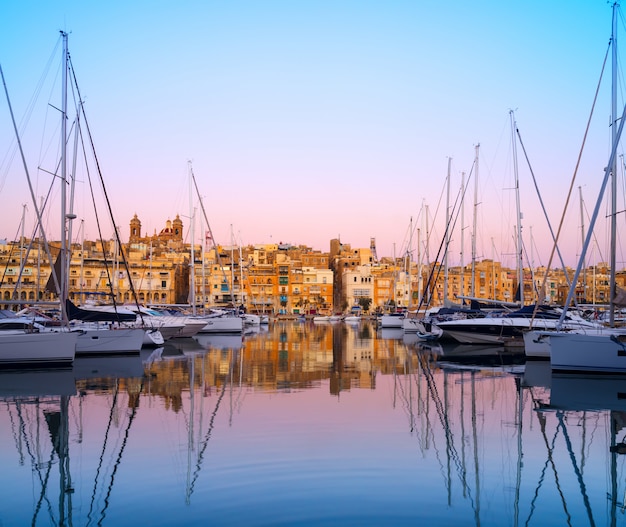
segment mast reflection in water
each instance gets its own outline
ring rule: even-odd
[[[245,337],[218,336],[179,340],[137,356],[77,359],[71,370],[0,371],[0,525],[416,525],[626,525],[623,498],[625,490],[626,379],[551,375],[549,363],[522,363],[508,358],[506,350],[462,350],[434,344],[427,346],[400,333],[382,333],[366,320],[358,325],[279,322]]]

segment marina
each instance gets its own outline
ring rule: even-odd
[[[33,59],[0,69],[12,140],[2,177],[5,239],[0,239],[0,526],[195,526],[626,525],[626,270],[618,259],[624,209],[622,134],[626,105],[620,112],[617,30],[623,31],[619,3],[611,4],[612,26],[589,115],[573,115],[591,96],[589,71],[562,84],[570,99],[568,113],[547,97],[549,104],[524,100],[558,80],[535,70],[546,44],[528,55],[535,86],[512,73],[490,52],[488,71],[505,79],[518,79],[507,91],[502,83],[490,81],[508,100],[508,119],[494,128],[497,121],[469,93],[454,115],[455,127],[441,110],[456,105],[459,96],[437,102],[419,89],[447,76],[421,62],[422,51],[435,49],[412,22],[401,40],[384,52],[381,46],[396,34],[395,24],[430,19],[419,4],[387,7],[364,26],[363,41],[346,38],[356,54],[335,54],[355,24],[359,10],[348,9],[343,22],[323,10],[306,42],[314,47],[298,50],[298,30],[286,34],[272,20],[309,21],[312,13],[281,8],[231,30],[249,8],[236,10],[229,26],[228,6],[197,6],[219,31],[196,13],[198,44],[172,48],[180,59],[203,52],[177,73],[170,56],[146,47],[136,66],[142,97],[100,90],[128,59],[112,67],[98,51],[103,42],[78,37],[70,55],[69,34],[62,29],[26,114],[37,116],[31,125],[22,116]],[[536,34],[547,9],[542,4],[525,25],[517,17],[490,24],[509,28],[506,37],[524,47],[513,31],[532,25]],[[262,56],[282,57],[279,63],[252,60],[245,78],[234,75],[274,31],[283,39]],[[314,68],[298,73],[296,67],[307,55],[350,80],[343,88]],[[129,122],[112,133],[108,114],[130,117],[167,137],[167,146]],[[473,26],[471,38],[462,39],[472,61],[499,47],[502,36],[484,42],[481,53],[468,47],[483,31]],[[581,133],[586,119],[582,144],[557,132],[552,114]],[[150,56],[159,56],[159,76],[167,63],[165,82],[148,83]],[[467,144],[425,146],[435,138],[472,137],[472,159]],[[560,69],[556,78],[602,58],[569,51],[579,66]],[[390,79],[359,110],[358,101],[377,77]],[[187,79],[167,96],[146,101],[179,75]],[[320,38],[332,42],[329,19],[341,36],[325,59]],[[531,148],[525,148],[514,108],[521,108]],[[176,125],[178,115],[192,116],[203,128]],[[445,180],[427,158],[448,160]],[[352,76],[354,62],[367,64],[368,77]],[[481,89],[495,114],[504,103]],[[590,215],[582,197],[598,190]],[[548,146],[549,165],[531,159]],[[316,103],[312,88],[339,106]],[[572,212],[572,190],[579,188],[579,211]],[[122,111],[126,99],[137,101],[136,112]],[[459,53],[447,48],[438,68]],[[208,221],[230,225],[227,237]],[[453,165],[452,150],[468,151]],[[610,99],[603,85],[611,69]],[[398,98],[406,84],[410,105]],[[609,113],[610,147],[606,150],[606,122]],[[137,31],[152,20],[140,14]],[[258,24],[268,33],[251,38]],[[291,81],[280,80],[280,71],[290,72]]]
[[[625,491],[626,378],[571,375],[552,372],[549,361],[525,361],[518,351],[500,346],[466,346],[442,341],[426,343],[413,334],[379,328],[374,321],[316,323],[312,321],[276,320],[239,335],[206,334],[167,341],[164,347],[143,349],[140,354],[76,358],[71,367],[42,370],[0,370],[0,487],[6,499],[0,502],[1,525],[314,525],[625,525],[623,496]]]

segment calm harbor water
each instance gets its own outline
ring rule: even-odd
[[[0,372],[0,526],[77,525],[261,525],[265,526],[348,525],[626,525],[625,492],[626,378],[610,377],[552,376],[548,364],[509,360],[503,351],[453,346],[425,346],[397,332],[382,332],[366,321],[358,325],[276,322],[258,333],[242,336],[203,336],[179,341],[129,358],[76,359],[72,370]]]

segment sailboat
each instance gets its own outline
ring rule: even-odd
[[[0,365],[7,366],[16,366],[67,365],[72,363],[74,359],[78,334],[66,331],[58,333],[46,331],[39,327],[25,325],[21,331],[0,331]],[[7,89],[3,71],[0,66],[0,72],[5,90],[6,97],[17,140],[23,160],[25,159]],[[30,193],[40,226],[42,223],[41,212],[38,207],[26,164],[24,162]],[[63,210],[62,219],[62,232],[65,233],[67,219]],[[55,279],[58,294],[63,295],[63,289]],[[48,256],[52,266],[52,259],[46,242]],[[63,316],[65,325],[68,319]],[[66,43],[66,34],[63,42]],[[63,118],[63,127],[66,122]],[[62,174],[63,179],[66,174]],[[64,54],[66,50],[64,45]]]
[[[195,317],[199,320],[204,321],[204,325],[198,333],[243,333],[243,318],[229,310],[213,309],[208,312],[210,313]],[[204,205],[195,178],[193,171],[190,165],[190,193],[193,185],[199,200],[200,206],[211,240],[215,240],[208,219]],[[195,284],[190,288],[193,313],[195,315]],[[234,305],[232,279],[231,281],[231,299]],[[218,253],[218,261],[219,267],[223,269],[219,257]],[[191,259],[193,262],[193,236],[192,239],[192,254]],[[231,271],[233,261],[231,257]],[[192,275],[196,272],[192,270]]]
[[[136,323],[136,315],[125,315],[116,312],[108,313],[103,310],[74,309],[67,295],[66,230],[64,226],[62,241],[60,273],[62,309],[66,315],[68,320],[76,320],[71,329],[77,333],[75,352],[79,354],[139,353],[143,343],[146,331],[144,328],[128,327],[122,327],[121,322],[126,321]],[[62,89],[62,97],[61,156],[60,165],[63,182],[67,181],[67,132],[66,128],[67,114],[67,95],[68,91],[67,78],[70,71],[70,57],[67,44],[68,36],[66,32],[61,32],[63,40]],[[62,214],[65,219],[70,220],[76,218],[72,210],[66,214],[66,188],[61,191]],[[86,121],[84,109],[79,103],[78,114]],[[116,228],[117,247],[121,246]],[[74,186],[75,174],[73,174],[71,188]],[[78,86],[74,83],[77,92],[80,98]],[[79,126],[77,117],[76,127],[77,131]],[[99,322],[109,322],[105,325],[99,324]],[[69,207],[73,206],[71,198]],[[87,132],[90,136],[88,125]]]
[[[626,372],[626,330],[610,327],[591,331],[560,331],[553,333],[543,333],[539,337],[548,342],[552,371],[580,371],[614,373],[619,372]],[[611,316],[616,302],[615,266],[616,262],[616,203],[617,151],[626,118],[626,105],[620,118],[617,114],[616,94],[617,64],[616,33],[618,3],[612,5],[613,14],[611,43],[613,59],[612,109],[612,146],[609,160],[606,166],[604,176],[574,277],[573,277],[561,321],[572,301],[579,276],[585,261],[587,250],[591,242],[594,226],[598,215],[609,178],[612,180],[611,198],[611,292]]]

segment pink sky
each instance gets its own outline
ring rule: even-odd
[[[409,224],[420,227],[424,253],[427,204],[431,260],[436,254],[445,229],[445,185],[448,157],[452,157],[451,201],[460,188],[461,174],[472,171],[475,144],[480,143],[476,225],[476,258],[495,258],[514,268],[515,199],[509,111],[512,107],[552,223],[558,225],[581,143],[611,29],[611,7],[600,1],[573,8],[534,0],[522,6],[483,1],[471,5],[460,2],[432,5],[397,0],[388,4],[279,2],[166,6],[145,10],[137,6],[93,6],[71,1],[33,11],[22,4],[11,5],[0,34],[1,62],[38,200],[48,189],[58,157],[59,58],[58,27],[67,28],[71,54],[115,220],[126,240],[130,218],[136,213],[149,234],[179,214],[189,226],[188,163],[190,159],[217,242],[231,244],[231,230],[243,244],[286,242],[328,251],[329,240],[337,237],[355,247],[367,247],[374,236],[380,256],[402,255],[410,242]],[[566,263],[574,266],[582,244],[578,184],[590,215],[609,152],[609,76],[605,77],[561,240]],[[26,232],[32,232],[35,216],[5,101],[0,107],[0,144],[4,145],[0,166],[0,237],[11,240],[19,236],[23,204],[27,204]],[[547,264],[552,244],[522,149],[517,145],[526,263]],[[470,262],[474,199],[473,178],[466,194],[464,220],[458,219],[450,247],[450,264],[462,261]],[[75,213],[86,222],[85,236],[98,237],[86,172],[77,170]],[[59,236],[58,185],[44,223],[48,236]],[[589,261],[607,261],[608,251],[603,220]],[[29,107],[48,59],[53,66],[30,114]],[[112,236],[112,221],[102,220],[102,236]],[[619,247],[618,266],[623,268],[625,259]]]

